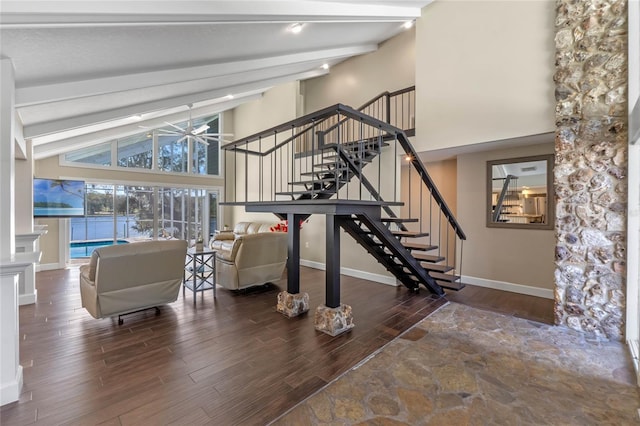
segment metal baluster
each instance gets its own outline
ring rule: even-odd
[[[290,185],[291,180],[289,180],[289,168],[290,148],[290,143],[286,143],[286,156],[285,160],[286,170],[285,177],[287,181],[286,187],[287,187],[289,191],[293,191]]]
[[[338,110],[337,113],[337,120],[338,124],[337,129],[337,144],[341,149],[341,130],[340,121],[341,117],[340,110]],[[336,188],[336,199],[340,200],[339,191],[338,176],[337,163],[335,167],[334,165],[334,184]]]
[[[430,188],[429,190],[430,194],[429,203],[429,245],[432,245],[433,226],[433,216],[432,212],[433,208],[433,196]]]
[[[315,153],[316,139],[317,137],[315,129],[315,118],[312,122],[311,145],[311,167],[310,171],[312,172],[311,176],[312,186],[312,192],[311,196],[314,197],[315,193],[315,172],[314,174],[315,166]]]
[[[264,158],[262,154],[262,146],[261,135],[258,140],[259,142],[260,161],[259,166],[260,178],[259,176],[260,182],[259,197],[259,201],[262,202],[263,200],[263,192],[264,188],[263,181],[264,181],[263,176],[263,160]]]
[[[420,170],[420,199],[420,203],[419,224],[419,232],[422,233],[423,231],[423,189],[424,185],[423,180],[422,170]]]
[[[364,134],[363,136],[364,128],[364,123],[362,119],[360,121],[360,133],[361,137],[359,138],[358,145],[358,157],[361,159],[358,165],[359,185],[359,200],[362,200],[362,153],[364,142]]]
[[[398,158],[397,147],[398,149],[397,133],[394,139],[394,192],[394,201],[398,201],[397,192],[397,172]]]
[[[377,148],[378,155],[377,153],[378,161],[378,197],[377,201],[381,201],[382,200],[381,193],[381,171],[382,161],[381,157],[382,151],[382,142],[383,144],[382,135],[382,130],[383,129],[379,128],[378,137],[378,150]]]
[[[442,210],[440,207],[440,210],[438,220],[438,255],[441,256],[441,252],[442,242],[441,234],[442,214]]]
[[[446,257],[448,260],[450,256],[449,247],[449,231],[450,227],[449,224],[447,224],[446,229]]]
[[[458,275],[460,275],[462,280],[462,270],[463,252],[463,248],[464,240],[461,239],[461,242],[460,247],[461,245],[460,252],[460,265],[458,273]]]
[[[245,182],[245,202],[248,202],[248,180],[249,182],[248,173],[248,158],[249,142],[247,142],[245,146],[245,148],[247,152],[245,152],[245,177],[246,175]]]
[[[411,184],[412,176],[411,174],[412,170],[411,163],[411,159],[407,153],[407,159],[409,160],[408,173],[408,217],[410,218],[412,217],[411,212],[411,204],[412,206],[411,199],[412,199],[411,192]]]

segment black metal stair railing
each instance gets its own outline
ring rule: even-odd
[[[328,198],[379,202],[384,210],[386,216],[376,223],[363,217],[344,220],[341,226],[381,262],[408,287],[416,289],[420,282],[431,291],[440,294],[438,286],[456,288],[460,279],[462,263],[462,243],[467,237],[429,175],[403,130],[388,123],[391,119],[390,94],[382,94],[379,99],[364,106],[383,116],[382,120],[341,104],[332,106],[223,146],[226,184],[224,204],[242,204],[280,201],[285,202]],[[420,179],[419,214],[414,218],[415,206],[410,187],[407,206],[400,210],[402,193],[398,179],[401,166],[400,154],[410,159],[409,186],[411,181],[411,173],[417,172]],[[406,217],[398,217],[406,211]],[[382,101],[382,106],[373,107]]]

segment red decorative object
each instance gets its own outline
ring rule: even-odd
[[[274,226],[270,227],[270,231],[275,232],[288,232],[288,221],[286,220],[280,223],[279,223]],[[299,228],[302,229],[302,226],[305,221],[304,220],[300,220],[299,224]]]

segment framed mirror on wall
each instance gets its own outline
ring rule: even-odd
[[[552,173],[554,161],[554,154],[488,161],[487,164],[487,204],[486,209],[487,227],[529,229],[553,229],[555,207],[553,189],[553,178]]]

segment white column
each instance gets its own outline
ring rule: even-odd
[[[0,59],[0,182],[3,182],[0,186],[0,223],[0,259],[10,259],[15,252],[15,144],[14,137],[15,114],[14,110],[15,88],[13,65],[11,59]]]
[[[1,343],[0,348],[0,405],[4,405],[19,399],[23,381],[22,368],[19,364],[19,340],[18,307],[18,278],[28,264],[16,265],[1,264],[0,269],[0,339]]]
[[[0,405],[15,401],[19,398],[22,385],[22,368],[19,364],[19,332],[18,309],[18,280],[19,274],[24,272],[29,263],[19,264],[15,262],[15,140],[14,132],[15,118],[14,106],[15,102],[15,86],[13,65],[11,59],[0,59],[0,207],[0,346]]]
[[[33,189],[32,180],[34,172],[33,147],[31,140],[25,141],[25,159],[19,159],[15,161],[15,193],[21,195],[15,199],[15,215],[16,245],[15,249],[17,256],[22,253],[37,254],[39,260],[40,254],[37,248],[37,240],[41,234],[40,232],[34,233],[33,206]],[[19,305],[34,304],[37,298],[37,292],[35,284],[35,280],[36,262],[26,269],[25,273],[20,275],[19,282]],[[16,130],[21,130],[21,123],[16,123]]]

